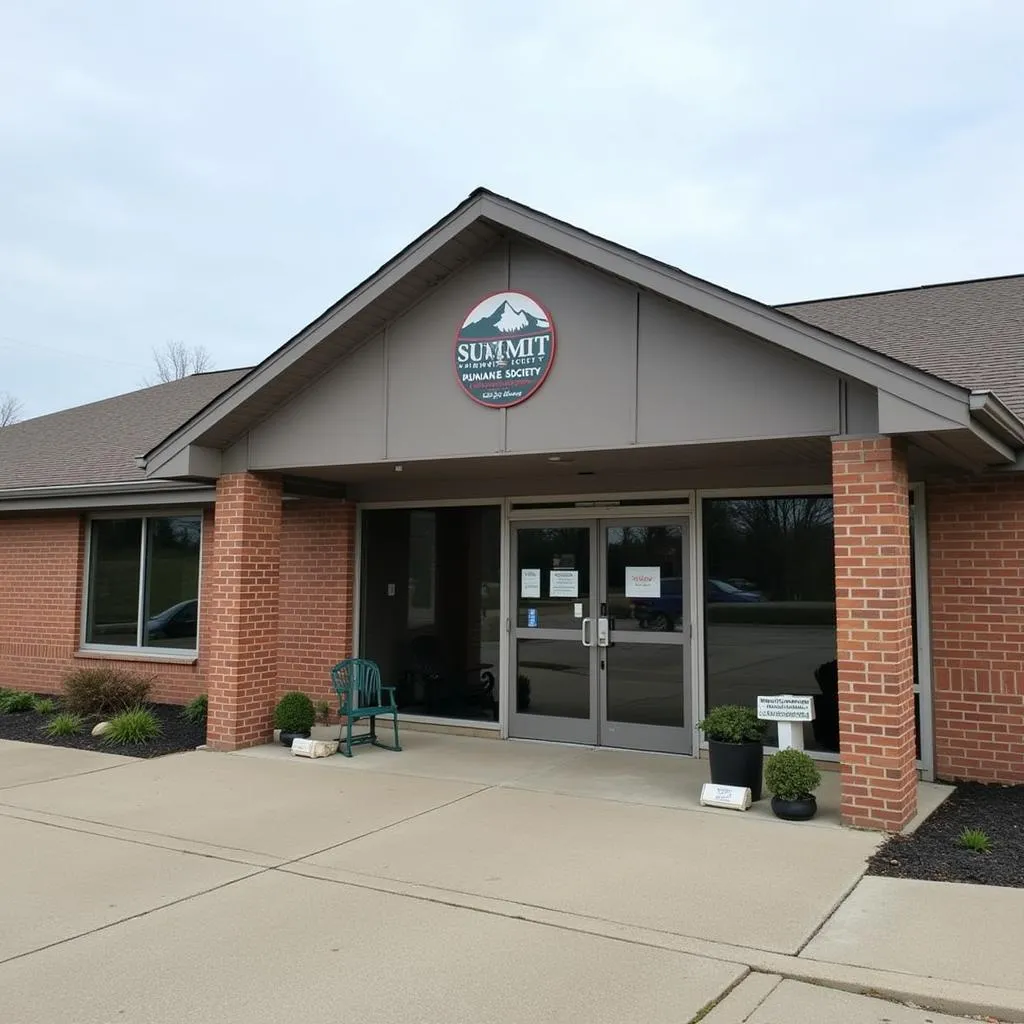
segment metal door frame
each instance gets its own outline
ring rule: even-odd
[[[587,596],[588,612],[593,612],[598,591],[598,521],[594,518],[555,517],[549,519],[510,523],[509,558],[510,587],[507,619],[509,644],[508,673],[508,734],[515,738],[574,743],[593,746],[598,745],[598,670],[597,649],[593,639],[592,614],[581,619],[579,629],[548,629],[540,627],[519,627],[517,610],[520,601],[518,553],[519,531],[525,529],[560,528],[588,530],[589,538],[588,550],[590,591]],[[587,622],[591,623],[591,642],[589,646],[589,717],[582,719],[522,713],[517,711],[518,641],[521,632],[524,639],[574,640],[582,644]]]
[[[692,643],[694,610],[692,600],[692,576],[690,551],[692,524],[689,515],[654,515],[645,518],[608,516],[598,520],[598,610],[608,601],[608,531],[616,527],[673,525],[681,527],[681,598],[683,606],[683,617],[678,634],[650,633],[611,629],[609,633],[609,647],[627,643],[645,646],[668,645],[680,648],[681,685],[683,696],[683,719],[678,727],[608,721],[608,695],[609,657],[602,656],[607,647],[598,647],[598,741],[600,745],[631,749],[687,754],[692,753],[693,722],[692,717]]]

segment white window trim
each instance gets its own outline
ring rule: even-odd
[[[88,613],[91,596],[90,578],[92,561],[92,523],[98,520],[113,519],[139,519],[144,523],[140,533],[140,559],[138,595],[137,638],[141,640],[144,627],[145,607],[146,555],[148,543],[148,520],[154,518],[197,517],[200,523],[199,566],[197,577],[197,598],[202,592],[204,529],[204,509],[189,507],[172,509],[161,508],[158,514],[151,514],[150,510],[121,510],[92,514],[85,519],[85,551],[81,594],[79,652],[87,655],[133,656],[133,660],[145,660],[195,663],[198,656],[198,646],[203,612],[201,599],[197,607],[197,642],[194,648],[165,648],[152,646],[103,644],[87,642]]]

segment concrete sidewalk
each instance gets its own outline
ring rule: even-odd
[[[604,759],[565,747],[442,739],[410,744],[409,756],[364,748],[354,760],[307,761],[270,749],[239,756],[198,752],[142,761],[0,742],[0,848],[5,852],[5,928],[0,938],[0,984],[3,1024],[111,1021],[325,1021],[349,1014],[373,1021],[688,1021],[715,1003],[713,1021],[811,1020],[821,997],[836,998],[835,1020],[875,1020],[852,993],[873,991],[960,1013],[998,1010],[1005,1019],[1024,1020],[1024,994],[997,976],[930,977],[925,965],[836,954],[829,945],[844,922],[845,900],[880,837],[825,825],[804,827],[753,815],[687,807],[679,782],[693,762],[644,754]],[[393,993],[373,980],[383,963],[398,981]]]

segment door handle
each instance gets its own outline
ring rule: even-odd
[[[598,618],[597,641],[599,647],[608,647],[610,638],[609,625],[609,618],[605,617]]]
[[[588,626],[592,626],[593,619],[589,618],[583,618],[581,626],[581,637],[582,645],[588,648],[592,646],[592,640],[588,631]]]

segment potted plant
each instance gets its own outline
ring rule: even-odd
[[[816,814],[817,806],[813,792],[821,782],[821,776],[812,758],[804,751],[791,748],[779,751],[768,758],[764,770],[766,788],[773,794],[771,806],[776,816],[782,819],[797,821],[810,819]]]
[[[312,727],[310,735],[312,739],[318,740],[334,741],[340,739],[340,723],[331,725],[332,710],[330,702],[326,700],[319,700],[314,703],[315,718],[316,724]]]
[[[295,738],[309,738],[311,729],[315,721],[315,711],[311,698],[300,692],[289,692],[282,696],[274,710],[274,723],[276,728],[280,730],[280,744],[290,747]]]
[[[722,705],[711,709],[699,725],[709,743],[711,783],[749,788],[752,802],[761,799],[762,780],[764,723],[760,722],[753,708],[735,705]]]

